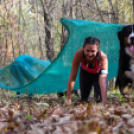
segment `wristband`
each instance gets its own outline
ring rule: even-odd
[[[104,69],[103,69],[101,71],[100,69],[100,74],[104,74],[108,75],[108,70]]]

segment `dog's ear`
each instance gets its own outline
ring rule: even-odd
[[[118,38],[120,42],[120,47],[123,47],[124,45],[124,30],[122,28],[122,30],[118,32]]]
[[[122,30],[118,32],[118,39],[121,41],[123,38],[123,30]]]

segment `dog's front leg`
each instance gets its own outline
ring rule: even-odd
[[[132,88],[134,88],[134,72],[130,71],[125,71],[125,76],[131,79],[132,81]]]

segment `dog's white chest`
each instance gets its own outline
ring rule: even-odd
[[[133,73],[134,71],[134,59],[131,59],[130,62],[130,68]]]
[[[131,64],[130,68],[133,73],[134,71],[134,64]]]

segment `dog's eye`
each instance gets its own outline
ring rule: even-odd
[[[131,29],[126,30],[129,32],[131,32]]]

